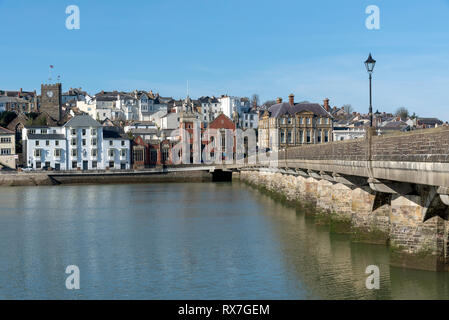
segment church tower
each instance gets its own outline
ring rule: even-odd
[[[62,101],[61,97],[62,93],[62,83],[57,83],[55,84],[41,84],[41,98],[39,111],[48,113],[52,118],[60,122],[62,118]]]

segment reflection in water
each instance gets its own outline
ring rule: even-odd
[[[94,298],[179,299],[375,299],[449,298],[448,274],[390,268],[387,247],[350,243],[348,236],[331,234],[326,227],[316,226],[313,219],[239,183],[190,183],[185,184],[117,185],[0,188],[0,298],[63,299]],[[75,264],[81,270],[81,290],[72,291],[65,289],[65,266]],[[380,290],[366,290],[365,285],[367,265],[380,266],[381,277]]]

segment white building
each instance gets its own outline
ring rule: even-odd
[[[108,168],[113,169],[130,169],[130,139],[122,135],[114,128],[108,128],[104,127],[88,115],[82,115],[76,116],[70,120],[62,127],[25,127],[22,131],[22,135],[24,150],[24,155],[28,166],[36,170],[51,168],[55,170],[89,170],[104,169]]]
[[[365,131],[364,129],[346,128],[342,128],[334,127],[333,134],[333,141],[338,141],[355,139],[364,138],[365,136]]]
[[[232,118],[234,111],[240,112],[239,111],[239,110],[241,106],[241,100],[239,97],[223,96],[222,97],[218,99],[221,105],[220,107],[222,112],[229,118],[232,119]]]

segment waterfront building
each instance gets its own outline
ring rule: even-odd
[[[259,139],[259,148],[275,150],[306,144],[317,144],[332,141],[332,115],[327,111],[329,108],[327,98],[323,106],[317,103],[309,103],[307,102],[295,103],[293,93],[289,97],[289,102],[285,103],[279,98],[276,104],[272,106],[267,110],[263,112],[259,119],[258,135]]]
[[[69,120],[65,125],[57,127],[41,126],[26,126],[22,131],[22,137],[24,149],[24,155],[28,166],[36,170],[43,169],[66,170],[85,170],[108,169],[130,169],[130,139],[125,135],[120,133],[119,128],[109,127],[104,127],[88,115],[79,115]]]
[[[333,141],[339,141],[355,139],[364,138],[366,133],[365,129],[363,128],[356,128],[338,127],[334,127],[333,130]]]
[[[0,127],[0,169],[6,167],[12,169],[16,169],[18,156],[16,155],[15,144],[15,132],[2,127]]]

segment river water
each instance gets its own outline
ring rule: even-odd
[[[340,299],[449,299],[449,274],[410,270],[390,267],[388,250],[385,246],[350,243],[348,236],[329,233],[326,226],[317,226],[311,216],[286,206],[242,183],[194,183],[60,186],[0,188],[0,299]],[[368,290],[365,285],[366,277],[365,270],[368,265],[377,265],[380,271],[380,290]],[[67,290],[65,283],[69,275],[64,272],[68,265],[76,265],[80,271],[80,290]]]

